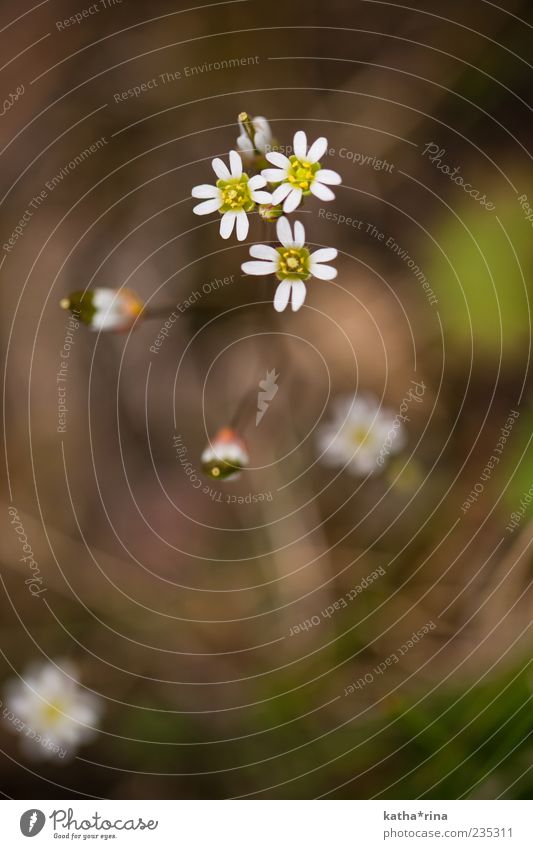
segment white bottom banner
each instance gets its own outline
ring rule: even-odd
[[[366,801],[362,800],[322,801],[255,800],[247,801],[158,800],[124,801],[117,800],[33,801],[0,801],[2,845],[9,849],[27,845],[35,837],[35,849],[71,842],[96,845],[163,847],[185,846],[189,849],[210,849],[215,846],[224,849],[267,849],[303,846],[307,849],[330,849],[335,846],[371,849],[378,846],[430,847],[507,847],[515,849],[529,849],[533,846],[530,818],[531,804],[525,801]]]

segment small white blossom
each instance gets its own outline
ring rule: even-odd
[[[277,167],[273,169],[263,169],[262,176],[270,183],[279,183],[272,193],[272,202],[275,206],[283,201],[283,211],[288,214],[296,209],[304,196],[312,194],[325,202],[334,199],[335,195],[327,186],[341,184],[341,178],[339,174],[332,170],[322,168],[319,161],[327,150],[328,144],[326,137],[319,137],[307,150],[307,138],[305,132],[299,130],[294,137],[293,146],[294,154],[288,157],[278,151],[271,151],[266,154],[266,159]]]
[[[274,273],[280,281],[274,297],[274,307],[279,312],[283,311],[291,300],[292,311],[297,311],[303,305],[306,295],[306,287],[304,282],[312,276],[324,280],[333,280],[338,273],[334,267],[323,264],[336,258],[338,250],[331,248],[322,248],[310,253],[305,246],[305,228],[298,220],[294,224],[294,235],[287,217],[282,217],[277,221],[276,228],[281,247],[275,248],[269,245],[254,245],[250,247],[250,255],[257,260],[243,263],[241,267],[244,273],[255,275],[266,275]]]
[[[102,712],[101,700],[81,688],[77,682],[77,670],[70,662],[57,662],[57,666],[52,663],[42,663],[29,668],[22,679],[13,679],[8,682],[6,693],[6,708],[14,717],[7,715],[11,727],[22,735],[25,749],[33,756],[47,757],[72,755],[80,744],[89,742],[96,732]]]
[[[264,177],[257,175],[250,178],[243,172],[242,159],[236,151],[229,151],[230,171],[220,158],[215,158],[212,162],[213,169],[218,179],[216,185],[202,184],[192,188],[192,197],[205,199],[193,208],[194,214],[205,215],[218,211],[222,216],[220,224],[220,235],[225,239],[229,238],[235,226],[238,241],[243,241],[247,236],[249,228],[248,213],[254,210],[256,204],[267,204],[271,202],[270,192],[260,191],[266,184]]]
[[[253,129],[253,143],[246,131],[243,122],[239,115],[239,119],[240,134],[237,139],[237,146],[242,157],[247,164],[252,164],[254,160],[256,151],[264,155],[270,148],[272,144],[272,135],[269,124],[266,118],[259,116],[249,119]]]
[[[205,474],[216,479],[234,479],[238,477],[241,469],[245,468],[249,462],[249,457],[245,444],[233,428],[226,427],[219,430],[212,441],[204,450],[201,456],[202,470]]]
[[[120,289],[104,288],[96,288],[85,291],[81,290],[72,293],[60,301],[60,306],[71,311],[74,317],[95,331],[127,331],[131,328],[144,308],[143,304],[132,290],[125,288]]]
[[[365,475],[382,467],[391,453],[397,453],[405,443],[405,436],[403,428],[397,416],[390,410],[381,407],[374,396],[342,396],[334,402],[334,413],[332,421],[319,428],[317,439],[322,461],[327,465],[335,467],[347,467],[353,474]]]

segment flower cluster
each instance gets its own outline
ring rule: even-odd
[[[274,308],[281,313],[290,302],[294,312],[304,304],[306,293],[305,281],[313,276],[323,280],[332,280],[336,275],[335,269],[322,263],[336,259],[337,251],[331,248],[324,248],[312,253],[305,244],[305,230],[300,222],[294,223],[294,235],[287,219],[281,216],[294,212],[306,197],[313,195],[326,202],[336,197],[329,186],[340,184],[341,178],[336,172],[322,167],[320,161],[328,149],[327,139],[321,136],[309,146],[305,132],[296,131],[293,141],[293,155],[287,156],[272,148],[272,135],[267,120],[262,117],[251,118],[244,112],[239,117],[240,134],[236,142],[241,154],[233,150],[229,152],[229,167],[218,157],[211,162],[217,178],[216,185],[202,184],[192,188],[192,196],[202,201],[192,209],[198,216],[218,212],[221,216],[220,235],[227,240],[235,228],[238,241],[245,241],[249,231],[249,215],[258,207],[259,216],[267,221],[276,221],[279,246],[253,245],[249,253],[257,261],[243,263],[242,268],[245,273],[262,276],[274,273],[280,281],[274,299]],[[272,167],[263,168],[260,173],[250,176],[244,171],[242,157],[253,167],[264,158]]]
[[[203,216],[218,212],[220,237],[228,240],[235,231],[237,241],[244,242],[248,236],[252,212],[266,222],[275,222],[276,243],[253,243],[249,248],[250,259],[240,265],[245,275],[276,277],[277,284],[273,300],[274,310],[282,313],[289,305],[294,313],[304,305],[307,293],[306,284],[311,278],[331,282],[337,275],[336,268],[328,264],[337,258],[337,249],[319,245],[313,250],[306,241],[305,229],[300,220],[290,222],[288,217],[313,196],[324,202],[335,198],[331,187],[342,183],[338,173],[322,166],[321,161],[329,148],[327,138],[320,137],[309,144],[306,133],[300,129],[294,134],[292,148],[284,147],[291,155],[282,153],[273,137],[268,121],[262,116],[251,117],[244,112],[239,115],[239,132],[235,150],[229,150],[227,162],[217,156],[211,163],[216,179],[213,183],[203,183],[192,188],[192,197],[199,201],[193,208],[193,213]],[[373,407],[369,400],[351,399],[341,404],[335,421],[321,430],[321,445],[326,461],[335,464],[348,464],[353,471],[364,474],[375,467],[380,448],[390,428],[389,417]],[[100,288],[74,292],[61,300],[59,304],[92,330],[122,332],[131,330],[139,321],[162,314],[162,307],[148,307],[128,288]],[[247,449],[242,438],[232,426],[220,429],[201,456],[202,470],[209,477],[220,480],[233,479],[250,464]],[[401,439],[395,440],[392,452],[400,447]]]

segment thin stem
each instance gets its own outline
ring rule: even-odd
[[[142,319],[148,319],[161,317],[170,315],[175,311],[176,303],[171,305],[165,305],[150,307],[144,307],[142,313]]]
[[[247,389],[238,403],[230,422],[229,426],[239,432],[245,429],[251,418],[251,414],[254,410],[254,403],[257,397],[257,390],[255,386],[254,388]],[[250,410],[247,409],[249,405]]]

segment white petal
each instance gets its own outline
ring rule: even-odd
[[[312,253],[310,257],[311,262],[317,263],[326,262],[333,260],[337,257],[338,253],[337,249],[329,248],[322,248]]]
[[[271,137],[271,132],[269,123],[267,119],[263,116],[254,116],[252,123],[254,127],[257,131],[261,132],[267,136]]]
[[[297,220],[294,224],[294,243],[295,247],[300,248],[304,247],[305,241],[305,231],[304,227],[302,223]]]
[[[237,179],[241,177],[243,171],[241,158],[237,152],[231,149],[229,155],[231,174],[232,177]]]
[[[289,248],[294,246],[293,236],[290,224],[286,217],[282,216],[277,220],[276,230],[277,236],[282,245]]]
[[[292,189],[290,193],[286,199],[283,205],[283,210],[286,214],[292,212],[297,208],[301,201],[303,193],[301,189]],[[313,183],[310,188],[312,189]]]
[[[204,449],[201,455],[201,463],[209,463],[216,458],[214,450],[209,446]]]
[[[265,180],[272,183],[278,183],[284,180],[286,176],[286,171],[278,169],[264,169],[261,173]]]
[[[320,183],[331,185],[337,185],[341,183],[341,176],[336,172],[332,170],[328,169],[320,169],[315,175],[315,179]]]
[[[287,183],[283,183],[276,188],[272,194],[272,204],[276,205],[282,202],[292,190],[291,184]]]
[[[299,310],[303,304],[305,300],[306,294],[306,287],[303,281],[297,280],[292,282],[292,291],[291,300],[292,310],[295,312]]]
[[[299,131],[295,133],[293,143],[293,147],[295,155],[300,159],[305,159],[307,152],[307,140],[306,135],[304,131]]]
[[[99,310],[107,310],[113,307],[116,303],[117,290],[101,287],[103,288],[98,287],[93,290],[93,296],[92,305]],[[29,677],[27,680],[28,686],[38,689],[40,688],[40,682],[33,683]]]
[[[241,267],[242,271],[246,274],[257,275],[264,276],[273,273],[277,270],[277,263],[262,261],[249,261],[242,264]]]
[[[215,173],[218,178],[224,180],[228,180],[231,176],[230,172],[224,162],[219,158],[215,158],[212,162],[212,166]]]
[[[22,695],[9,695],[7,702],[7,706],[16,714],[22,717],[24,717],[30,707],[32,706],[28,704],[27,696],[20,694]]]
[[[334,199],[335,197],[334,193],[328,188],[324,185],[316,181],[316,178],[310,186],[310,191],[317,197],[322,200],[327,201]]]
[[[253,145],[250,139],[247,134],[244,133],[238,137],[236,141],[238,148],[243,152],[248,154],[253,152]]]
[[[312,144],[307,154],[307,159],[312,163],[316,163],[324,154],[326,152],[328,143],[326,137],[320,137]]]
[[[376,462],[376,458],[374,454],[366,453],[358,449],[351,462],[351,469],[357,473],[362,474],[368,474],[375,468]]]
[[[193,188],[191,193],[192,197],[199,198],[210,198],[219,197],[220,191],[217,187],[207,184],[201,184]]]
[[[282,154],[278,151],[271,151],[266,154],[266,159],[273,164],[285,170],[290,167],[290,160],[286,156]]]
[[[254,142],[255,146],[259,152],[264,153],[270,143],[271,139],[271,135],[260,130],[256,132],[254,138]]]
[[[94,331],[102,330],[128,329],[133,323],[131,316],[126,316],[119,312],[111,310],[111,311],[95,312],[91,320],[90,329]]]
[[[262,188],[266,185],[266,180],[263,176],[259,175],[255,175],[248,181],[248,185],[250,189],[254,190]]]
[[[267,160],[278,167],[284,170],[288,169],[290,166],[290,160],[283,154],[278,151],[270,151],[266,156]]]
[[[213,198],[202,202],[193,207],[193,212],[198,215],[204,215],[209,214],[219,209],[221,202],[219,198]]]
[[[250,255],[255,258],[264,260],[275,261],[279,260],[279,252],[269,245],[257,244],[250,247]]]
[[[280,312],[284,310],[288,303],[291,292],[291,281],[285,280],[278,285],[274,298],[274,307],[276,311]]]
[[[236,233],[238,241],[243,241],[246,239],[249,229],[249,220],[247,214],[242,210],[237,213]]]
[[[337,275],[337,271],[334,267],[317,263],[313,263],[311,260],[309,266],[312,275],[319,279],[326,280],[330,280],[334,279]]]
[[[222,217],[220,224],[220,233],[221,237],[225,239],[229,238],[233,230],[234,225],[237,215],[238,214],[232,211],[227,211]]]
[[[272,200],[272,196],[270,193],[263,191],[252,191],[251,194],[252,198],[256,203],[263,204],[271,204]]]

